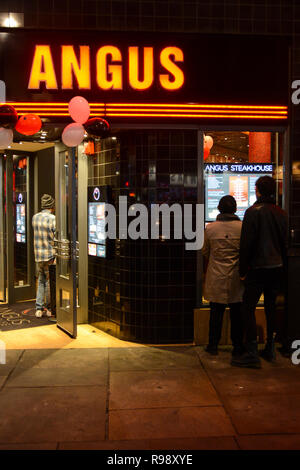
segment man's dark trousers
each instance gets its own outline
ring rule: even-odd
[[[274,332],[276,331],[276,299],[281,287],[283,278],[283,268],[262,268],[258,269],[253,269],[248,272],[245,281],[245,289],[243,297],[243,304],[242,308],[243,312],[243,320],[245,335],[245,340],[247,344],[257,340],[257,332],[255,312],[257,304],[262,294],[264,294],[264,304],[267,327],[267,341],[272,341]]]

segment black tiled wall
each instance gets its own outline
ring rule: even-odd
[[[121,338],[151,343],[189,342],[193,340],[193,311],[196,301],[196,260],[195,251],[185,251],[184,240],[171,240],[116,240],[111,259],[105,260],[89,256],[89,321],[104,330]],[[150,208],[152,203],[197,203],[197,132],[185,130],[144,130],[132,132],[120,132],[116,140],[108,139],[101,143],[102,149],[96,148],[96,154],[89,159],[89,186],[108,184],[112,186],[112,199],[118,209],[118,195],[127,195],[129,206],[136,203],[142,203]]]

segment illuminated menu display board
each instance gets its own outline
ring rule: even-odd
[[[16,242],[21,243],[26,243],[26,194],[24,193],[17,193],[16,198]]]
[[[106,248],[105,225],[105,202],[89,202],[88,207],[88,254],[92,256],[96,256],[104,258],[106,257]]]
[[[108,244],[105,228],[106,225],[105,220],[106,203],[108,203],[109,194],[107,186],[88,187],[88,255],[100,258],[107,258]]]
[[[256,201],[255,184],[258,178],[265,175],[272,176],[273,168],[272,164],[249,163],[237,164],[213,164],[204,164],[205,178],[205,218],[206,222],[214,221],[219,213],[217,208],[220,200],[223,196],[231,194],[236,199],[237,205],[237,210],[236,214],[242,219],[246,210]]]

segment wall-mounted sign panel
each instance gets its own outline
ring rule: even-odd
[[[20,102],[47,102],[66,103],[74,96],[80,94],[93,103],[189,103],[236,105],[269,105],[286,106],[288,102],[288,78],[289,70],[288,59],[289,41],[282,37],[269,37],[225,35],[175,34],[161,33],[157,36],[152,33],[112,32],[56,32],[55,38],[52,31],[15,31],[0,30],[0,79],[5,81],[7,88],[7,101]]]

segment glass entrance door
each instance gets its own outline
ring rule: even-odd
[[[2,225],[5,229],[3,238],[2,249],[6,262],[2,263],[2,269],[4,269],[4,283],[6,283],[6,296],[5,300],[10,304],[20,301],[29,300],[35,298],[36,289],[34,275],[35,271],[33,247],[33,242],[32,221],[34,201],[33,156],[31,155],[13,151],[7,151],[3,159],[2,157],[2,167],[3,191],[0,199],[0,217],[2,220]]]
[[[57,326],[75,339],[77,335],[77,253],[76,214],[77,210],[76,193],[76,168],[75,149],[65,150],[57,146],[55,160],[55,171],[56,185],[55,189],[56,205],[56,238],[55,242],[56,254],[56,304]]]
[[[0,302],[6,302],[6,254],[5,245],[6,241],[5,218],[5,177],[4,179],[5,171],[5,157],[0,158]]]

